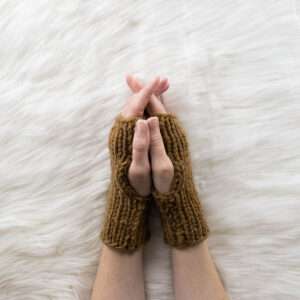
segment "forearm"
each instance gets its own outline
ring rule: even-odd
[[[124,252],[112,249],[104,245],[103,247],[96,279],[95,282],[91,300],[141,300],[145,299],[143,276],[143,255],[142,248],[132,253]]]
[[[224,288],[208,250],[207,242],[205,241],[195,246],[180,250],[175,248],[172,250],[173,272],[174,284],[176,300],[223,300],[228,299],[225,292]]]

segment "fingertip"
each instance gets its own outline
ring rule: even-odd
[[[126,82],[129,88],[133,91],[132,88],[133,77],[132,74],[127,74],[125,78],[126,78]]]
[[[127,83],[129,83],[132,79],[133,78],[132,74],[126,74],[125,78]]]
[[[160,83],[163,84],[167,84],[169,81],[167,77],[163,77],[162,79],[161,77]]]
[[[167,78],[163,78],[160,82],[160,83],[165,85],[166,84],[168,83],[168,79]]]
[[[161,80],[159,86],[158,94],[160,95],[168,90],[169,86],[169,83],[167,78],[165,78]]]
[[[147,121],[151,123],[154,123],[158,121],[158,117],[156,116],[152,116],[148,118]]]
[[[160,76],[156,76],[154,80],[153,81],[153,86],[156,87],[160,84]]]
[[[148,117],[147,121],[150,128],[150,130],[154,130],[158,128],[159,126],[159,124],[158,117],[154,116],[149,118]]]
[[[139,83],[141,86],[142,84],[142,79],[138,76],[134,76],[135,81]]]
[[[148,125],[146,121],[147,120],[139,119],[136,123],[135,130],[137,135],[140,136],[147,137],[149,129],[148,130]]]
[[[139,128],[144,128],[145,124],[145,120],[141,119],[140,119],[136,121],[136,128],[141,129]]]

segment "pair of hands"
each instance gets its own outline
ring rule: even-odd
[[[142,196],[148,196],[151,192],[151,187],[153,182],[155,189],[162,193],[168,192],[170,188],[174,174],[174,168],[172,163],[166,152],[160,130],[158,117],[152,116],[159,113],[168,113],[160,97],[170,87],[167,79],[162,80],[158,77],[153,80],[145,86],[135,77],[128,75],[126,78],[127,83],[133,94],[127,101],[121,113],[124,118],[139,117],[140,119],[136,123],[132,149],[132,161],[128,173],[128,179],[133,188]],[[143,120],[145,109],[150,117]]]

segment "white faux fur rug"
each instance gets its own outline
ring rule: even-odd
[[[124,78],[127,73],[137,74],[146,80],[157,74],[168,77],[172,86],[164,98],[168,108],[179,115],[188,132],[196,180],[212,232],[209,242],[211,251],[233,300],[300,300],[300,57],[300,0],[258,0],[148,1],[44,0],[34,1],[0,0],[0,207],[0,300],[88,300],[97,267],[100,243],[98,238],[110,173],[107,145],[107,136],[114,117],[120,110],[129,94]],[[158,219],[154,217],[152,239],[147,247],[145,256],[147,297],[152,300],[173,300],[169,252],[162,243]]]

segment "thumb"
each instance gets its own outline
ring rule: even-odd
[[[150,130],[150,149],[151,157],[154,158],[162,158],[166,156],[166,153],[162,137],[160,132],[159,121],[157,117],[149,117],[151,118],[147,119],[148,126]]]
[[[136,123],[134,136],[133,140],[132,157],[132,161],[138,165],[143,165],[147,164],[148,160],[149,139],[149,131],[147,123],[145,120],[138,120]]]

